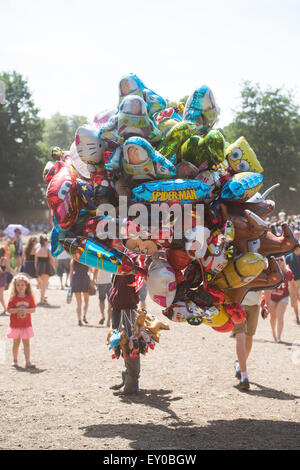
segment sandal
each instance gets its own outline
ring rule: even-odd
[[[18,363],[14,361],[11,365],[11,367],[18,368],[19,368],[19,367]]]
[[[103,325],[105,320],[105,318],[101,318],[99,322],[100,325]]]
[[[83,322],[86,324],[88,324],[88,322],[85,316],[83,318]]]
[[[79,327],[80,326],[82,326],[82,323],[80,319],[78,322]]]

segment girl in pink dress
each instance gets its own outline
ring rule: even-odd
[[[31,313],[35,312],[36,304],[32,292],[30,281],[24,274],[17,274],[12,281],[12,286],[11,295],[8,303],[7,310],[10,315],[10,325],[5,337],[13,339],[13,346],[12,350],[13,354],[13,361],[12,366],[18,368],[18,353],[21,340],[22,340],[24,348],[24,352],[26,363],[26,368],[36,368],[30,361],[30,338],[34,336],[31,320]]]

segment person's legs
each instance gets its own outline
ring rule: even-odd
[[[19,337],[18,339],[14,339],[13,342],[12,352],[13,354],[13,362],[16,364],[18,360],[18,353],[21,340]]]
[[[89,301],[89,293],[87,292],[83,292],[84,303],[83,312],[83,321],[86,323],[88,323],[86,317],[88,309]]]
[[[247,363],[246,365],[247,358],[246,345],[245,338],[245,334],[246,333],[242,332],[236,334],[236,353],[240,368],[240,372],[246,373],[247,371]]]
[[[247,360],[251,352],[253,343],[253,336],[248,336],[250,335],[245,334],[245,344],[246,354],[246,358]]]
[[[20,272],[22,265],[22,257],[17,257],[15,258],[16,262],[16,271],[19,272]]]
[[[275,303],[271,303],[270,308],[270,323],[274,340],[277,341],[276,331],[277,315],[277,308],[278,302],[273,302]]]
[[[296,320],[296,321],[299,325],[299,312],[297,295],[296,294],[291,286],[289,286],[290,297],[291,305],[293,308],[295,314]],[[295,282],[297,289],[297,294],[300,290],[299,280],[296,280]]]
[[[7,312],[6,311],[6,307],[4,297],[4,293],[5,287],[0,287],[0,303],[2,304],[4,311],[3,313]]]
[[[22,342],[23,342],[24,354],[26,363],[26,367],[27,366],[31,365],[30,358],[30,340],[28,339],[23,339]]]
[[[45,302],[45,296],[48,284],[48,282],[49,276],[46,274],[42,274],[40,277],[40,302],[43,303]]]
[[[57,274],[59,278],[62,291],[64,289],[63,284],[63,269],[62,260],[58,260],[57,269]]]
[[[99,304],[101,316],[99,323],[102,324],[103,324],[105,319],[104,315],[105,305],[105,299],[99,299]]]
[[[284,324],[284,315],[287,308],[288,303],[280,301],[279,303],[278,301],[277,314],[277,341],[281,341],[281,336]]]
[[[66,275],[65,287],[69,287],[68,280],[69,280],[70,268],[70,259],[66,259],[64,264],[65,271]]]
[[[111,320],[112,308],[110,303],[108,300],[108,308],[107,315],[108,313],[107,323],[107,327],[109,327],[111,322]]]
[[[81,293],[79,292],[75,292],[74,295],[75,295],[76,303],[76,311],[78,319],[78,323],[80,326],[82,325],[81,320],[82,310],[82,306]]]

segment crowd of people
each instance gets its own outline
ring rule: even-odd
[[[10,324],[6,336],[13,339],[13,367],[18,367],[18,353],[21,339],[23,343],[26,363],[26,367],[31,368],[35,367],[30,361],[30,339],[34,334],[31,322],[31,316],[37,306],[50,307],[47,295],[50,276],[59,276],[59,289],[68,291],[66,301],[70,302],[73,296],[78,326],[89,323],[88,312],[90,305],[90,296],[98,294],[97,310],[99,311],[99,325],[118,329],[122,311],[130,312],[137,307],[146,308],[147,287],[145,282],[137,293],[133,275],[113,276],[107,272],[89,267],[74,260],[64,251],[56,258],[52,258],[49,240],[46,234],[29,236],[23,245],[21,230],[16,229],[14,238],[8,240],[4,237],[0,246],[0,302],[3,308],[2,315],[10,315]],[[240,380],[238,387],[243,391],[250,388],[247,369],[247,362],[251,352],[260,314],[264,319],[269,316],[271,333],[275,342],[280,343],[282,339],[285,312],[290,301],[295,315],[295,324],[300,325],[299,309],[300,295],[300,216],[286,216],[285,212],[280,212],[277,218],[273,217],[268,221],[274,233],[279,234],[283,221],[294,227],[294,232],[299,240],[299,245],[292,254],[276,257],[284,274],[284,281],[276,289],[256,292],[248,292],[242,303],[248,317],[244,323],[235,325],[231,335],[236,339],[236,360],[234,365],[236,377]],[[114,391],[124,387],[124,394],[136,393],[139,387],[138,382],[140,371],[140,357],[126,359],[121,384],[113,386]],[[32,282],[36,282],[39,293],[39,300],[36,304],[32,294]],[[10,293],[7,306],[5,300],[4,291],[8,289]]]

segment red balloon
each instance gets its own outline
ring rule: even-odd
[[[233,330],[234,326],[234,324],[230,318],[225,324],[219,327],[211,327],[215,330],[219,332],[228,332]]]
[[[70,229],[75,222],[78,216],[80,208],[76,182],[77,173],[73,167],[62,161],[56,161],[56,170],[48,186],[46,196],[52,219],[54,226],[59,230],[65,231]]]

